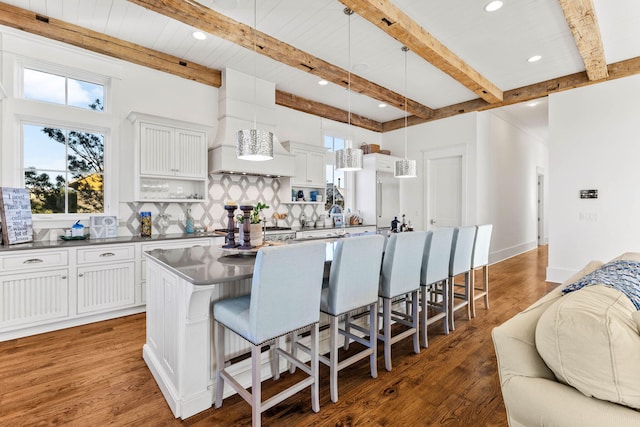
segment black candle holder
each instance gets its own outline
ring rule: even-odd
[[[240,208],[243,212],[243,218],[244,218],[242,226],[243,228],[243,240],[242,244],[239,249],[247,250],[253,248],[250,243],[250,219],[249,219],[251,211],[253,210],[253,205],[241,205]]]
[[[227,240],[226,244],[221,247],[224,248],[235,248],[238,246],[235,241],[234,224],[235,223],[234,218],[234,213],[237,208],[237,205],[225,205],[224,208],[227,212],[228,219],[227,236]]]

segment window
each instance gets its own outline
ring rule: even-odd
[[[325,209],[328,210],[335,204],[341,206],[344,210],[345,202],[345,176],[344,171],[339,171],[335,170],[335,165],[334,156],[330,156],[326,166],[326,198]],[[333,137],[325,134],[324,139],[324,146],[333,152],[344,148],[344,139]]]
[[[57,66],[40,66],[22,66],[23,95],[24,99],[51,103],[50,107],[38,110],[44,115],[24,117],[21,123],[23,155],[22,164],[24,184],[31,192],[31,206],[33,214],[76,214],[105,212],[104,172],[105,158],[104,154],[106,129],[98,124],[102,119],[67,109],[71,107],[103,113],[105,96],[108,80],[100,76],[94,78],[75,78],[83,73]],[[65,117],[65,123],[60,123],[59,117]]]
[[[31,192],[31,206],[33,214],[72,213],[104,213],[104,134],[30,124],[23,124],[24,168],[25,185]]]
[[[65,105],[91,110],[103,112],[105,85],[80,80],[65,76],[49,73],[28,68],[23,68],[23,92],[24,98],[29,99]]]

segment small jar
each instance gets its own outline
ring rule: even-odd
[[[151,237],[152,231],[152,223],[151,212],[140,212],[141,221],[141,236],[144,237]]]

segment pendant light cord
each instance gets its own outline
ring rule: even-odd
[[[348,62],[347,66],[348,76],[348,127],[347,140],[345,143],[345,148],[351,148],[351,136],[350,138],[351,130],[351,71],[350,73],[351,65],[351,16],[353,12],[350,8],[345,8],[344,12],[348,17]]]
[[[409,49],[405,46],[401,49],[404,51],[405,57],[404,59],[405,75],[404,102],[405,114],[404,120],[405,130],[405,139],[404,143],[405,147],[405,160],[407,160],[407,135],[408,131],[407,124],[408,120],[407,105],[407,84],[408,80],[407,67],[407,54]]]
[[[256,36],[257,30],[257,0],[254,0],[254,15],[253,38],[253,49],[254,71],[254,129],[258,130],[257,129],[257,59],[256,46],[257,42],[256,40],[257,34]]]

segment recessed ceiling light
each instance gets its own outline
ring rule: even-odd
[[[384,108],[388,105],[385,103],[381,103],[377,105],[379,106],[377,107],[382,108]]]
[[[318,84],[322,86],[327,85],[329,82],[328,81],[323,79],[323,80],[318,81]]]
[[[539,102],[538,101],[534,101],[527,104],[527,105],[531,107],[536,107],[534,106],[538,105]]]
[[[539,61],[542,57],[539,55],[534,55],[527,59],[527,61],[531,63]]]
[[[487,12],[493,12],[498,10],[503,6],[503,2],[499,0],[495,0],[488,3],[484,6],[484,10]]]
[[[205,40],[206,38],[206,34],[200,31],[196,31],[192,33],[192,35],[195,39],[200,40]]]

